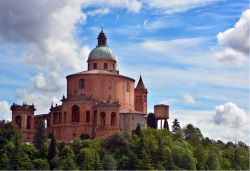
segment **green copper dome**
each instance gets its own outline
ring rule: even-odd
[[[111,49],[106,46],[97,46],[97,47],[93,49],[90,53],[88,57],[88,60],[102,59],[107,60],[116,60],[115,56],[111,50]]]
[[[97,47],[92,50],[89,55],[88,60],[102,59],[105,60],[116,60],[115,56],[111,50],[111,49],[107,47],[107,39],[105,34],[102,29],[101,32],[99,34],[97,40],[98,38],[98,43]]]

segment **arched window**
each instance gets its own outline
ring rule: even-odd
[[[79,89],[84,89],[85,85],[84,79],[80,79],[79,82]]]
[[[27,119],[27,123],[26,127],[27,129],[31,129],[31,116],[28,116]]]
[[[105,115],[106,115],[103,111],[101,114],[101,126],[105,126]]]
[[[21,120],[22,120],[21,116],[17,116],[15,120],[15,121],[19,128],[21,128]]]
[[[116,124],[116,115],[113,111],[111,114],[111,126],[115,126]]]
[[[80,120],[80,110],[78,106],[76,105],[75,104],[72,108],[72,122],[79,122]]]

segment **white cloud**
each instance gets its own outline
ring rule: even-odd
[[[205,38],[185,38],[181,39],[165,40],[147,40],[141,43],[140,46],[145,49],[159,53],[168,53],[172,51],[178,49],[176,48],[182,49],[197,46],[201,44],[205,41]]]
[[[245,11],[244,11],[241,16],[239,20],[235,25],[234,27],[230,28],[225,31],[221,33],[221,32],[217,35],[217,39],[220,50],[219,51],[215,53],[215,57],[220,60],[235,64],[241,64],[247,60],[249,56],[250,43],[249,36],[250,15],[250,9],[249,9]]]
[[[193,105],[197,103],[195,99],[194,100],[194,96],[193,98],[190,94],[186,94],[182,96],[185,103],[191,105]]]
[[[238,128],[245,127],[247,124],[248,126],[248,119],[247,114],[244,110],[240,108],[235,104],[231,102],[228,102],[223,105],[216,106],[216,113],[214,116],[212,121],[217,124],[220,125],[222,125],[234,128]]]
[[[37,109],[35,113],[38,114],[48,113],[52,102],[52,100],[54,105],[56,104],[60,105],[61,103],[59,99],[61,99],[56,96],[56,93],[48,92],[41,92],[37,90],[27,89],[17,89],[16,94],[16,98],[18,99],[18,103],[22,104],[24,102],[30,104],[34,103],[36,109]]]
[[[97,7],[102,7],[119,8],[124,8],[128,10],[129,11],[137,13],[140,12],[141,6],[142,8],[142,3],[138,0],[106,0],[83,0],[84,7],[92,6]]]
[[[23,2],[11,0],[9,1],[0,1],[0,39],[2,44],[7,42],[14,44],[18,43],[23,45],[25,53],[24,57],[24,63],[43,71],[59,71],[63,69],[78,70],[81,68],[80,61],[81,58],[77,50],[78,46],[73,37],[75,29],[75,24],[78,22],[85,22],[86,16],[81,10],[81,1],[69,1],[65,0],[59,1],[53,1],[46,0],[42,1],[36,0],[28,0]]]
[[[247,58],[245,57],[247,56],[242,53],[238,51],[231,48],[226,48],[221,51],[215,53],[214,56],[217,59],[223,62],[226,62],[236,64],[238,65],[243,63]]]
[[[66,82],[65,78],[64,78],[56,73],[51,73],[47,76],[45,78],[44,74],[40,73],[36,75],[32,78],[32,80],[33,84],[35,89],[45,91],[49,91],[53,92],[62,91],[66,86]]]
[[[90,11],[87,12],[87,15],[92,16],[101,15],[105,15],[109,13],[110,12],[109,8],[100,8],[98,9],[97,9]]]
[[[169,105],[177,102],[177,99],[173,98],[169,98],[169,99],[162,100],[159,104],[164,104]]]
[[[7,101],[3,100],[5,101],[0,101],[0,120],[4,119],[5,120],[11,120],[11,115],[10,106]]]
[[[143,2],[148,6],[151,8],[159,9],[160,10],[166,14],[171,14],[179,12],[183,12],[194,8],[206,5],[215,1],[216,0],[186,0],[182,1],[174,0],[165,0],[167,1],[161,0],[144,0]]]
[[[168,122],[171,128],[173,120],[176,118],[178,119],[182,128],[186,125],[190,123],[199,128],[204,136],[204,137],[208,137],[215,140],[221,140],[225,142],[231,141],[232,142],[238,141],[242,141],[248,144],[249,146],[250,142],[249,125],[246,124],[245,126],[241,127],[234,128],[227,125],[219,125],[214,122],[212,122],[212,120],[216,112],[215,110],[191,110],[183,109],[185,110],[173,109],[171,107],[170,115],[170,119]]]

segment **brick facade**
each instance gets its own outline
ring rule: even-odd
[[[70,142],[82,134],[87,134],[91,137],[96,138],[103,138],[119,130],[126,130],[130,132],[135,129],[138,122],[142,127],[146,127],[147,101],[147,90],[144,85],[141,76],[136,89],[134,84],[135,80],[126,76],[120,75],[116,67],[116,60],[110,49],[106,46],[106,37],[102,30],[98,37],[98,43],[97,47],[91,51],[88,60],[88,70],[73,74],[67,76],[67,95],[62,97],[62,105],[51,106],[49,114],[34,114],[35,110],[34,105],[29,105],[25,104],[21,105],[13,104],[11,108],[12,112],[12,121],[18,125],[19,125],[23,135],[23,141],[32,141],[39,119],[46,123],[46,129],[47,133],[53,132],[57,140]]]

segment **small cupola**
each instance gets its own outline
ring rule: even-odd
[[[98,38],[98,46],[97,47],[103,46],[107,46],[107,39],[105,34],[102,29],[101,32],[99,34],[97,40]]]

